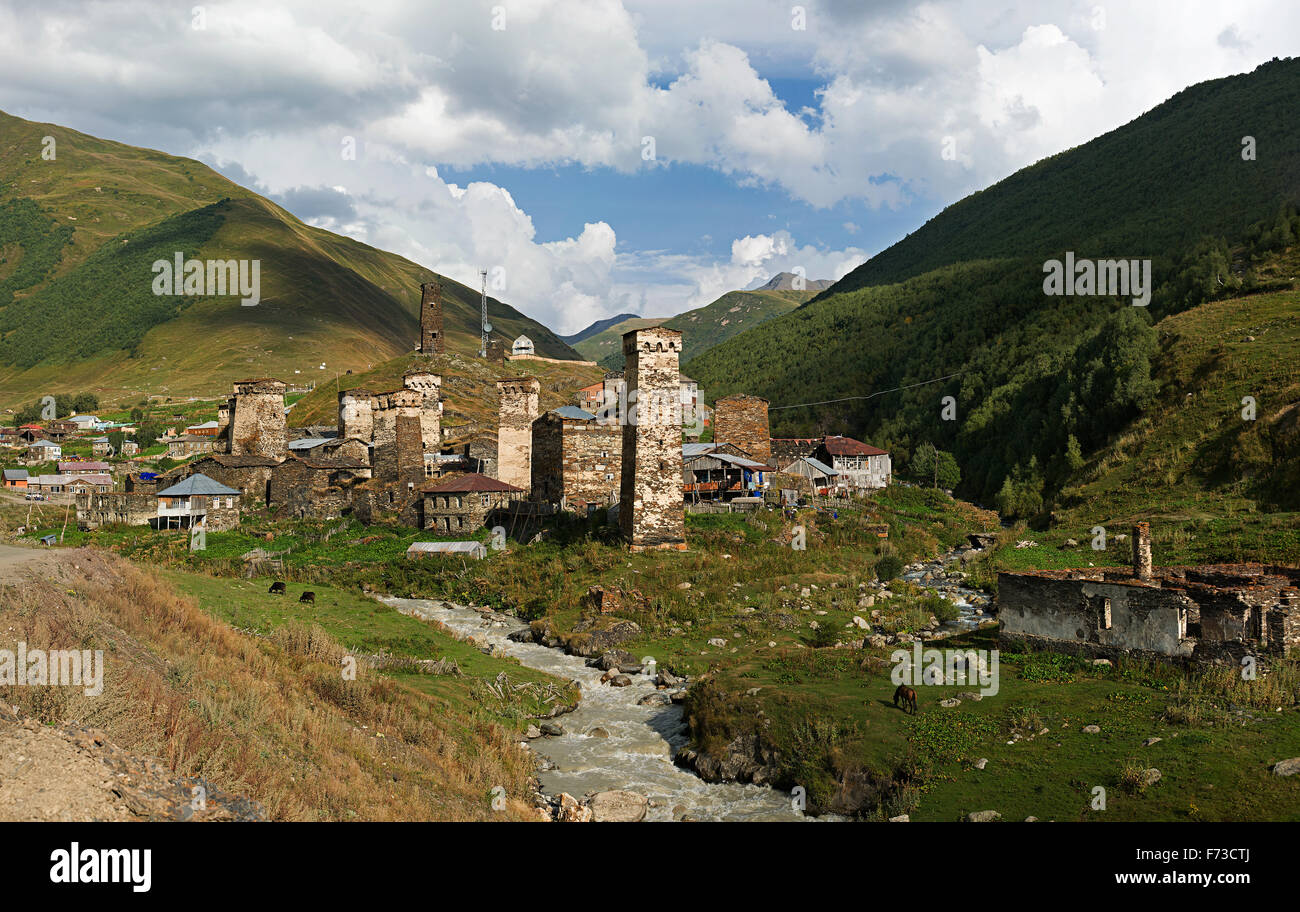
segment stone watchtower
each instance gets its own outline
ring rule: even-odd
[[[442,298],[441,285],[437,282],[421,284],[422,295],[420,309],[420,335],[419,352],[428,355],[444,353]]]
[[[373,414],[374,476],[380,489],[390,493],[390,502],[397,503],[423,482],[423,450],[420,420],[423,397],[419,392],[403,388],[377,394],[375,398],[376,407]]]
[[[532,422],[538,417],[540,384],[536,378],[523,377],[496,381],[500,398],[499,415],[497,479],[527,491],[531,489],[531,470]]]
[[[287,424],[284,406],[286,384],[274,379],[251,379],[235,381],[233,394],[229,403],[230,409],[229,430],[230,454],[282,459],[287,455]]]
[[[659,327],[629,331],[623,336],[628,412],[622,431],[622,461],[619,521],[622,535],[633,551],[655,548],[685,549],[684,510],[682,487],[682,429],[680,379],[678,363],[682,346],[680,332]]]
[[[732,444],[747,453],[751,459],[764,464],[771,464],[771,443],[768,413],[768,400],[755,396],[736,395],[718,399],[714,406],[714,441],[719,444]]]
[[[421,435],[424,451],[437,454],[441,447],[441,421],[443,410],[440,393],[442,380],[440,376],[429,371],[413,367],[403,375],[403,388],[420,393],[422,397],[422,404],[420,412]]]
[[[369,442],[373,440],[374,419],[373,414],[375,402],[373,394],[365,389],[342,390],[338,395],[338,432],[340,438],[356,437]]]

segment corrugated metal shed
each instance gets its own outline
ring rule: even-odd
[[[407,552],[408,557],[418,557],[427,554],[449,554],[481,559],[487,555],[487,548],[482,542],[474,541],[453,541],[451,542],[414,542],[408,547]]]

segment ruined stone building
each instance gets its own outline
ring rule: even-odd
[[[493,523],[496,515],[524,497],[525,492],[518,487],[475,473],[470,473],[450,480],[426,483],[422,488],[423,504],[423,528],[445,534],[472,534]]]
[[[501,481],[527,491],[531,485],[532,469],[532,423],[538,418],[540,385],[536,378],[521,377],[497,381],[499,396],[499,422],[497,456],[497,478]]]
[[[291,456],[271,470],[268,485],[268,505],[293,517],[329,520],[340,516],[353,505],[353,499],[356,488],[371,478],[372,470],[368,461],[343,458],[331,459],[317,459],[310,457]]]
[[[629,409],[634,411],[622,428],[622,459],[619,518],[622,535],[634,551],[652,548],[685,549],[681,435],[681,399],[678,363],[682,345],[680,332],[656,326],[627,332],[622,338]]]
[[[232,455],[265,457],[279,460],[287,456],[287,424],[284,406],[285,383],[274,379],[251,379],[235,381],[233,394],[228,403],[229,421],[224,430],[227,436],[227,452]]]
[[[444,353],[445,345],[443,330],[442,295],[440,283],[434,282],[421,284],[420,327],[420,340],[418,349],[422,354],[431,355]]]
[[[619,426],[600,423],[594,414],[573,406],[565,406],[549,412],[534,421],[532,427],[532,470],[531,499],[562,505],[566,508],[584,512],[591,506],[608,506],[618,501],[621,481],[622,435]]]
[[[738,395],[720,398],[714,404],[713,422],[715,442],[733,444],[749,458],[765,465],[771,462],[771,443],[768,414],[768,400],[755,396]]]
[[[1153,568],[1149,529],[1144,522],[1133,530],[1133,560],[1131,569],[1109,567],[1000,573],[997,606],[1001,640],[1011,645],[1024,644],[1087,656],[1108,657],[1129,653],[1204,663],[1225,662],[1237,665],[1243,656],[1279,656],[1300,645],[1300,570],[1260,564],[1243,564]]]

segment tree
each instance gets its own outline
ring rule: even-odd
[[[955,489],[961,478],[960,469],[953,454],[936,448],[930,442],[924,442],[917,448],[909,464],[910,476],[919,483],[947,490]]]

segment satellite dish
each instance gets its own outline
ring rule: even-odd
[[[492,325],[488,322],[484,322],[482,328],[484,333],[492,333],[493,329]]]

